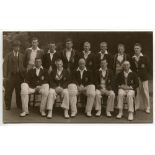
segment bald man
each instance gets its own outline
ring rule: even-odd
[[[133,116],[134,108],[133,101],[135,97],[135,91],[138,86],[138,79],[135,73],[131,71],[130,66],[130,62],[128,61],[124,61],[123,64],[123,71],[118,74],[116,82],[117,83],[118,93],[118,106],[119,112],[117,116],[118,119],[122,118],[123,114],[123,105],[124,97],[126,96],[128,107],[129,116],[128,114],[128,120],[132,121],[134,119]]]
[[[95,96],[95,84],[94,86],[92,78],[92,74],[86,67],[86,63],[85,59],[81,58],[78,63],[78,68],[72,73],[71,78],[71,82],[68,87],[70,103],[71,107],[71,116],[74,117],[77,113],[77,106],[76,108],[77,100],[77,95],[83,94],[87,96],[87,101],[86,105],[85,110],[87,116],[90,117],[92,116],[91,112],[93,107]]]

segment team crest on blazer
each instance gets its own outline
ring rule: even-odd
[[[87,76],[86,78],[85,76],[85,82],[89,81],[88,80]]]
[[[131,82],[132,85],[134,83],[132,79]]]

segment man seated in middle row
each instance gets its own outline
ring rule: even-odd
[[[70,103],[71,105],[71,116],[75,116],[77,112],[77,105],[76,107],[77,101],[77,95],[83,94],[87,96],[87,100],[85,110],[87,116],[90,117],[92,116],[91,113],[93,106],[95,98],[95,85],[93,84],[92,75],[91,71],[87,70],[86,66],[86,62],[84,58],[80,58],[82,59],[79,59],[79,65],[77,69],[72,73],[71,77],[71,81],[68,87]]]
[[[114,87],[114,79],[112,71],[109,69],[107,67],[108,64],[107,59],[102,59],[100,64],[101,68],[100,69],[96,71],[95,76],[96,95],[95,102],[95,110],[97,110],[96,116],[100,116],[101,114],[101,101],[102,95],[104,95],[108,96],[106,109],[106,113],[107,117],[111,117],[112,116],[111,113],[114,109],[114,102],[115,98]]]

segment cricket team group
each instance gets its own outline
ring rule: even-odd
[[[134,119],[134,110],[138,110],[143,103],[145,112],[149,114],[150,112],[150,103],[148,83],[149,64],[148,59],[143,53],[142,46],[140,43],[134,43],[133,48],[134,53],[132,56],[127,54],[125,50],[125,44],[119,43],[117,49],[119,50],[112,55],[108,50],[108,43],[103,41],[99,45],[101,51],[91,52],[91,43],[87,41],[83,43],[83,51],[75,51],[73,44],[73,40],[69,38],[65,40],[65,48],[61,51],[57,51],[56,43],[53,41],[49,42],[47,51],[39,48],[39,42],[38,38],[32,38],[32,47],[28,48],[22,53],[20,49],[21,44],[19,40],[12,41],[12,50],[5,56],[3,65],[4,85],[5,94],[4,98],[6,110],[11,110],[11,102],[13,91],[15,88],[16,96],[16,100],[17,108],[22,110],[19,116],[24,117],[29,114],[29,104],[30,94],[37,93],[41,95],[40,110],[41,116],[49,118],[49,119],[53,117],[53,110],[55,110],[54,106],[57,96],[60,96],[62,101],[61,106],[64,110],[64,117],[66,118],[75,117],[78,113],[78,106],[77,108],[78,96],[83,95],[86,99],[84,104],[86,116],[91,117],[92,115],[92,111],[95,110],[95,116],[105,115],[108,117],[114,117],[112,115],[116,105],[118,109],[117,119],[123,118],[124,104],[126,100],[128,112],[128,120],[131,121]],[[105,114],[102,113],[102,99],[105,95],[106,99],[106,107]]]

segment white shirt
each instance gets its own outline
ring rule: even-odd
[[[68,62],[70,60],[71,54],[72,49],[68,50],[67,48],[66,50],[66,55]]]
[[[56,53],[56,51],[55,49],[53,53],[50,52],[50,50],[48,50],[48,53],[50,53],[50,57],[51,61],[52,61],[54,53]]]
[[[127,78],[129,73],[132,72],[130,68],[128,72],[125,72],[124,70],[124,77]]]
[[[31,52],[30,57],[29,64],[34,65],[35,63],[35,59],[37,55],[37,51],[41,49],[37,47],[35,50],[32,48],[28,48],[33,51]]]
[[[99,52],[101,55],[101,59],[103,59],[105,54],[108,54],[107,49],[103,54],[101,51]]]
[[[102,71],[102,76],[105,77],[107,69],[103,70],[104,69],[100,68],[99,71]]]
[[[40,68],[33,67],[36,69],[36,75],[39,76],[40,71],[41,67],[43,69],[42,65]]]
[[[140,56],[143,56],[142,52],[141,54],[140,52],[139,56],[135,55],[132,57],[135,58],[136,61],[138,62],[140,58]]]
[[[118,54],[117,60],[120,62],[122,62],[124,58],[124,55],[119,53]]]
[[[84,58],[87,59],[88,57],[91,52],[91,51],[86,52],[84,51],[83,50]]]
[[[17,56],[17,58],[19,53],[14,51],[13,51],[14,56]]]
[[[82,72],[87,71],[86,67],[82,70],[80,70],[79,66],[77,70],[78,71],[80,71],[80,76],[82,80],[83,74],[84,73]]]

